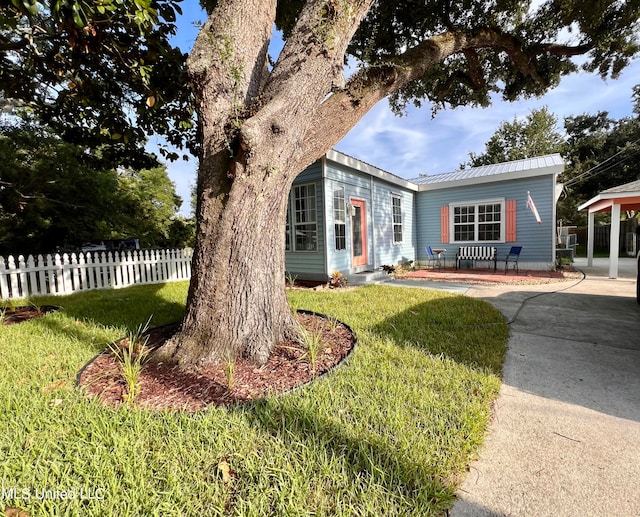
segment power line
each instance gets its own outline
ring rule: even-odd
[[[564,186],[567,187],[580,181],[586,176],[590,174],[593,176],[610,170],[614,167],[623,163],[634,156],[639,150],[632,150],[628,156],[618,162],[611,164],[605,169],[594,172],[597,169],[624,152],[629,151],[628,147],[637,143],[640,142],[640,138],[629,144],[613,155],[601,162],[595,165],[586,171],[564,183]]]

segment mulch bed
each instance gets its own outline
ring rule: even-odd
[[[277,345],[267,363],[260,367],[242,358],[235,360],[233,379],[233,387],[229,389],[223,363],[213,363],[198,367],[188,368],[147,363],[143,367],[139,382],[140,391],[134,404],[150,410],[176,410],[197,411],[212,406],[231,406],[256,400],[270,395],[283,393],[305,384],[326,373],[344,360],[354,348],[356,341],[355,335],[349,327],[339,322],[333,322],[320,315],[309,313],[298,313],[298,319],[307,330],[322,333],[322,348],[314,365],[310,364],[307,350],[301,345],[293,341],[284,342]],[[107,349],[85,366],[78,376],[78,383],[89,395],[108,407],[118,407],[123,404],[127,389],[121,375],[120,365]],[[178,323],[149,330],[148,346],[154,348],[160,346],[177,331]]]
[[[26,306],[0,308],[1,318],[2,325],[9,325],[16,324],[41,317],[45,314],[59,310],[58,306],[45,305],[43,306],[30,305]]]

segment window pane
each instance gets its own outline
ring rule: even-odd
[[[335,231],[335,250],[346,250],[346,225],[343,223],[337,223],[334,225]]]
[[[334,219],[335,222],[346,223],[345,195],[344,188],[339,188],[334,191],[333,199]]]
[[[287,208],[286,221],[286,238],[285,251],[291,251],[291,239],[290,218],[290,212],[289,208]]]
[[[475,229],[474,225],[456,225],[454,228],[454,241],[475,241]]]
[[[500,240],[500,223],[493,223],[491,224],[483,224],[479,226],[479,232],[478,241],[491,241]]]
[[[296,251],[313,251],[317,250],[316,200],[315,195],[315,184],[294,186],[294,232],[293,242]]]
[[[475,206],[460,206],[454,208],[454,224],[459,224],[470,223],[474,222],[475,218]]]
[[[303,185],[295,188],[296,199],[295,202],[295,223],[302,223],[315,222],[316,218],[315,207],[315,185]]]
[[[486,204],[453,206],[453,227],[454,241],[465,242],[500,241],[502,233],[502,203],[484,203]]]
[[[401,243],[402,241],[402,228],[403,227],[395,225],[393,229],[394,234],[393,238],[395,243]]]
[[[352,252],[354,257],[361,257],[363,254],[363,243],[362,239],[361,216],[361,206],[355,206],[355,214],[351,217],[352,225],[352,242],[353,250]]]
[[[295,231],[295,246],[298,251],[316,251],[317,232],[315,223],[309,225],[297,225]]]
[[[475,241],[475,229],[476,209],[476,205],[468,205],[466,206],[460,206],[454,207],[454,241]]]
[[[393,236],[393,242],[398,243],[402,242],[403,237],[402,236],[403,231],[402,224],[402,217],[401,198],[398,196],[392,196],[392,214]]]

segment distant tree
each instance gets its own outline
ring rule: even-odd
[[[640,100],[638,96],[639,88],[635,86],[634,91],[634,115],[617,120],[610,118],[608,112],[599,112],[594,115],[585,114],[565,118],[565,130],[567,134],[567,146],[564,156],[567,163],[567,168],[561,179],[565,185],[565,195],[559,203],[558,217],[574,224],[585,224],[586,214],[577,211],[577,207],[602,191],[612,187],[640,179]]]
[[[173,229],[180,200],[164,168],[151,156],[146,156],[145,164],[156,164],[153,168],[137,171],[133,169],[116,169],[107,165],[103,155],[90,153],[85,147],[64,142],[49,130],[39,125],[0,126],[0,255],[54,252],[55,248],[74,249],[87,242],[113,238],[139,237],[144,246],[164,246],[171,242],[182,245],[175,235],[183,235],[185,244],[190,239],[186,230],[178,233]]]
[[[112,170],[95,170],[88,164],[82,148],[63,142],[48,131],[39,127],[3,128],[0,134],[0,253],[7,254],[50,252],[59,246],[68,246],[97,238],[106,238],[112,228],[103,218],[104,213],[114,213],[114,193],[118,188],[117,174]]]
[[[503,122],[485,145],[485,152],[479,155],[472,152],[468,154],[470,159],[467,165],[474,167],[561,152],[564,146],[564,138],[557,128],[557,118],[546,106],[538,110],[533,109],[525,119],[521,120],[516,118],[511,122]]]
[[[131,169],[121,170],[118,173],[119,184],[118,189],[119,202],[121,207],[117,215],[120,228],[127,228],[130,236],[139,238],[142,246],[147,247],[163,247],[169,244],[171,233],[171,227],[181,203],[180,197],[176,194],[174,185],[167,175],[166,167],[161,166],[150,169],[144,169],[139,171]]]
[[[168,236],[166,240],[166,247],[172,248],[193,247],[195,244],[195,219],[182,216],[177,216],[172,219],[168,229]]]

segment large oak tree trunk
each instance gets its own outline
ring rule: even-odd
[[[284,286],[284,256],[286,203],[295,175],[337,143],[379,100],[427,76],[433,67],[455,55],[462,55],[468,63],[466,74],[456,73],[433,88],[446,97],[457,82],[482,93],[487,87],[478,49],[493,49],[508,56],[512,69],[546,88],[532,55],[576,55],[589,51],[589,45],[536,44],[526,49],[520,40],[494,26],[470,31],[452,27],[417,43],[386,62],[361,69],[346,81],[342,74],[347,45],[375,0],[305,0],[296,14],[296,22],[274,67],[270,71],[266,54],[276,16],[276,0],[217,0],[215,10],[201,30],[187,62],[190,82],[196,97],[200,135],[202,143],[198,184],[197,237],[186,313],[180,331],[155,354],[155,360],[190,364],[241,356],[263,364],[279,340],[298,334],[296,319],[288,308]]]
[[[267,70],[266,51],[275,17],[276,0],[219,0],[215,11],[201,30],[188,62],[189,75],[196,95],[200,134],[202,139],[197,195],[197,231],[191,282],[185,315],[179,332],[153,355],[156,361],[184,364],[193,364],[242,356],[258,363],[264,363],[276,344],[286,338],[298,336],[298,323],[287,303],[284,278],[286,216],[288,195],[295,176],[341,138],[346,130],[334,129],[312,138],[315,112],[331,90],[334,79],[342,74],[342,63],[347,43],[373,0],[351,2],[336,11],[327,10],[325,1],[310,1],[299,16],[297,36],[290,37],[274,69]],[[341,26],[333,35],[327,33],[333,23]]]
[[[266,361],[274,345],[287,337],[297,337],[297,324],[287,302],[284,278],[284,246],[286,205],[289,186],[282,176],[265,178],[265,171],[248,169],[234,179],[220,178],[219,165],[207,171],[206,162],[202,164],[198,212],[199,225],[192,269],[193,273],[187,303],[186,313],[179,333],[162,351],[162,360],[181,363],[195,363],[230,357],[244,356],[258,363]]]

